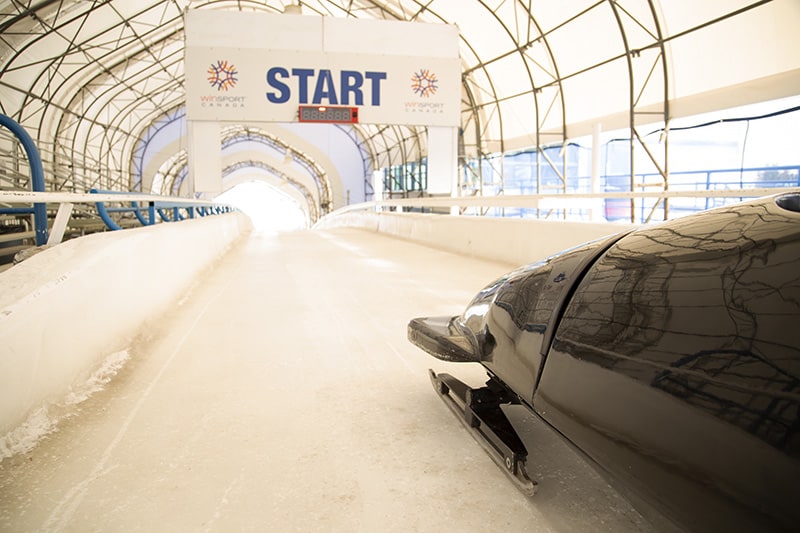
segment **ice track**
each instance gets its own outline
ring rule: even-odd
[[[533,428],[538,447],[529,450],[528,471],[539,481],[539,493],[530,499],[517,490],[459,424],[431,388],[426,369],[449,372],[477,385],[483,381],[480,367],[445,364],[426,355],[406,341],[406,324],[414,316],[458,314],[479,288],[510,269],[509,265],[476,260],[360,230],[341,230],[252,235],[233,249],[168,315],[130,347],[127,364],[102,391],[95,393],[32,450],[0,462],[0,531],[18,531],[618,531],[647,529],[647,524],[566,446],[544,427]]]

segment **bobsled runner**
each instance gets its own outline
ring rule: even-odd
[[[528,475],[526,469],[527,451],[525,446],[501,408],[502,405],[519,405],[519,400],[497,381],[490,379],[484,388],[470,388],[468,385],[448,374],[437,374],[431,369],[429,375],[434,388],[440,395],[447,405],[477,440],[490,456],[523,492],[529,495],[534,495],[537,485]]]

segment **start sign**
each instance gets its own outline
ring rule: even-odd
[[[273,67],[267,70],[266,79],[270,90],[266,92],[266,99],[272,103],[287,103],[291,98],[293,93],[296,92],[298,103],[318,105],[323,104],[332,105],[381,106],[381,82],[387,79],[387,72],[363,72],[343,70],[335,75],[328,69],[319,70],[303,68],[295,68]],[[313,91],[309,90],[313,85]],[[367,98],[365,105],[365,93]]]
[[[458,28],[445,25],[338,19],[329,17],[281,16],[242,16],[238,13],[206,13],[202,10],[190,10],[186,16],[186,43],[185,66],[187,120],[246,123],[298,121],[298,106],[357,107],[358,123],[379,124],[457,126],[460,122],[461,92],[461,66],[457,54]],[[229,23],[236,23],[237,31],[229,31]],[[222,25],[220,18],[231,19]]]

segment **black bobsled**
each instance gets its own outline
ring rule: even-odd
[[[527,450],[502,410],[505,405],[523,404],[582,452],[643,514],[691,531],[795,531],[800,529],[800,197],[799,193],[761,199],[708,211],[589,243],[511,272],[480,291],[460,316],[412,319],[408,327],[409,340],[440,360],[483,364],[489,376],[485,387],[471,388],[451,375],[429,373],[436,390],[498,463],[525,492],[532,494],[537,486],[525,469],[536,449]]]

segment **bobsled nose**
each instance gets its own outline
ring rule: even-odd
[[[459,327],[456,320],[459,317],[423,317],[412,319],[408,325],[408,338],[410,342],[422,349],[436,358],[450,362],[480,362],[480,355],[468,336]]]

